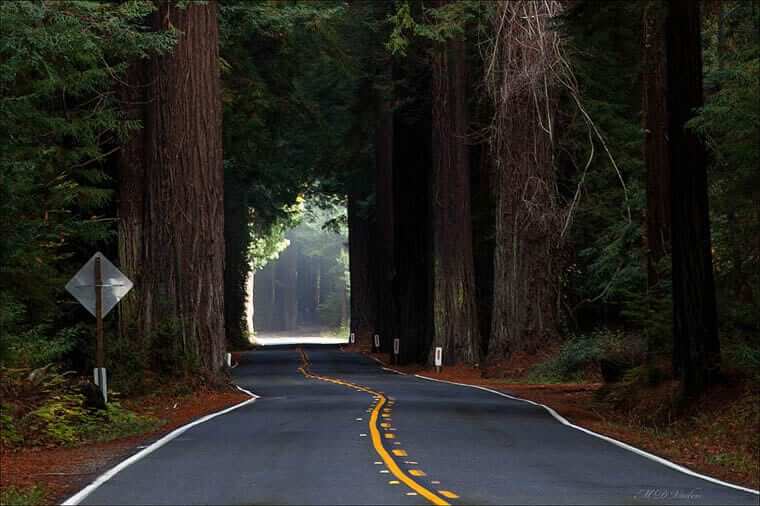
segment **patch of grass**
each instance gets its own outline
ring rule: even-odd
[[[87,409],[84,405],[83,395],[57,395],[23,419],[27,424],[27,433],[42,435],[40,442],[28,437],[27,443],[51,443],[57,445],[70,446],[93,441],[102,442],[147,432],[159,427],[162,423],[160,420],[135,413],[121,406],[118,401],[111,401],[105,410]]]
[[[7,410],[5,406],[0,405],[0,442],[6,446],[13,446],[21,442],[23,438],[18,431],[10,414]]]
[[[140,415],[121,406],[117,401],[109,403],[105,412],[97,413],[85,426],[82,431],[82,440],[102,442],[149,432],[163,425],[164,421],[151,417]]]
[[[9,487],[0,491],[0,505],[5,506],[35,506],[43,504],[46,495],[44,489],[38,486],[20,488],[16,487]]]

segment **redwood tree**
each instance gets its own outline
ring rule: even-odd
[[[374,272],[374,287],[377,299],[376,332],[381,336],[381,350],[389,353],[392,349],[394,310],[394,301],[392,290],[394,275],[394,221],[393,198],[393,114],[388,91],[379,90],[376,101],[375,156],[375,219],[372,234],[373,248],[371,252],[372,264]]]
[[[366,195],[362,195],[356,192],[351,192],[348,196],[348,206],[347,210],[348,218],[350,275],[351,298],[350,303],[350,331],[355,334],[356,343],[368,349],[371,345],[372,335],[376,326],[376,319],[375,294],[372,287],[372,279],[370,263],[370,227],[367,209],[360,204],[366,200]]]
[[[185,359],[212,374],[222,369],[224,347],[224,252],[222,122],[221,95],[219,73],[217,5],[211,2],[182,4],[162,1],[152,19],[155,30],[177,29],[178,40],[172,52],[150,60],[147,66],[147,101],[145,115],[145,209],[142,252],[142,315],[145,330],[154,337],[154,347],[160,347],[163,355],[178,361]]]
[[[660,260],[670,253],[670,232],[671,210],[670,206],[671,184],[671,172],[667,130],[668,124],[668,113],[666,99],[666,79],[667,73],[665,52],[663,3],[659,0],[649,0],[644,4],[642,24],[642,121],[645,136],[644,149],[644,159],[647,170],[647,220],[648,284],[651,289],[660,281],[661,274],[657,267]]]
[[[496,228],[494,258],[494,280],[491,334],[488,349],[488,360],[497,360],[514,352],[534,352],[557,334],[558,246],[560,239],[560,212],[557,200],[554,161],[555,120],[558,90],[556,73],[561,64],[556,49],[561,42],[550,26],[551,20],[560,10],[559,2],[527,1],[523,2],[499,2],[493,21],[497,36],[487,77],[495,112],[492,145],[495,167]]]
[[[467,143],[468,112],[467,103],[467,67],[464,36],[456,36],[449,39],[433,52],[432,69],[432,167],[430,200],[431,204],[433,277],[432,286],[433,336],[428,361],[433,363],[435,347],[443,347],[444,362],[448,364],[456,362],[475,363],[479,362],[479,339],[475,287],[470,200],[469,150]]]
[[[695,114],[695,110],[703,105],[703,87],[700,4],[691,0],[670,0],[665,32],[667,61],[667,107],[670,114],[668,132],[672,173],[672,256],[674,340],[673,361],[674,372],[680,377],[684,394],[689,395],[701,392],[719,372],[720,356],[713,271],[707,185],[707,156],[703,141],[685,125]]]

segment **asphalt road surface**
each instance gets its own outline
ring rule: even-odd
[[[680,504],[759,504],[758,496],[686,474],[560,423],[541,407],[472,388],[429,381],[386,371],[368,358],[332,347],[308,346],[257,350],[244,355],[234,373],[236,383],[261,397],[254,402],[196,426],[119,472],[83,499],[83,504],[270,504]]]

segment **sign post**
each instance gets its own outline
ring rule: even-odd
[[[94,278],[95,300],[96,334],[96,355],[94,380],[96,385],[100,387],[104,400],[107,404],[107,379],[105,365],[103,327],[103,300],[102,293],[103,289],[101,257],[97,255],[94,259]]]
[[[437,373],[440,373],[442,368],[442,347],[436,347],[435,350],[435,354],[434,358],[435,368]]]
[[[96,338],[95,367],[93,373],[94,382],[99,388],[103,396],[104,401],[107,402],[107,371],[105,365],[104,334],[103,319],[133,287],[133,283],[98,251],[72,278],[66,285],[66,290],[74,296],[96,319]]]

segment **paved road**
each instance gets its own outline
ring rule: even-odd
[[[234,375],[237,383],[261,396],[257,401],[197,426],[115,475],[85,499],[84,504],[471,504],[757,504],[758,496],[694,478],[558,422],[542,408],[475,389],[427,381],[384,371],[372,360],[331,347],[305,346],[303,353],[294,347],[259,350],[244,355]]]

